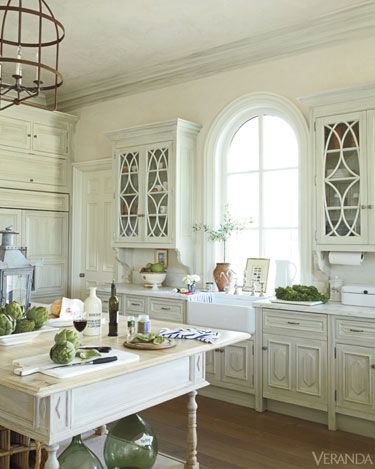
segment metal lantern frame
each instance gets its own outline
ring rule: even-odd
[[[65,36],[65,30],[63,25],[55,17],[45,0],[36,0],[40,9],[32,9],[23,7],[23,0],[7,0],[6,6],[0,6],[0,12],[3,12],[0,33],[0,110],[3,110],[13,105],[26,104],[30,106],[49,109],[47,105],[39,104],[28,100],[38,97],[41,92],[54,90],[54,98],[52,111],[57,109],[57,90],[63,83],[63,75],[58,70],[59,62],[60,44]],[[38,18],[38,28],[36,28],[35,41],[31,42],[27,42],[23,40],[23,24],[26,15],[32,15]],[[14,12],[18,14],[17,37],[17,41],[5,37],[7,20],[9,12]],[[3,83],[2,65],[8,63],[14,63],[16,67],[16,72],[12,76],[14,83]],[[36,69],[35,80],[27,85],[22,83],[22,65]],[[55,47],[55,55],[54,66],[46,65],[43,61],[43,51],[48,47]],[[46,22],[53,25],[57,37],[50,40],[45,40],[43,36],[43,26]],[[35,49],[36,61],[30,60],[22,59],[21,54],[22,48],[31,49]],[[4,45],[12,46],[17,48],[17,57],[4,56]],[[53,81],[49,84],[44,84],[41,80],[41,70],[53,74]]]

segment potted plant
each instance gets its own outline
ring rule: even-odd
[[[225,206],[223,221],[217,229],[203,223],[196,223],[192,226],[194,231],[202,231],[208,234],[208,239],[214,242],[218,241],[223,243],[223,262],[217,262],[213,273],[215,281],[219,291],[224,291],[226,287],[230,284],[233,276],[233,272],[230,268],[230,263],[226,263],[226,243],[232,235],[245,229],[252,221],[251,219],[239,220],[235,220],[231,215],[227,206]]]

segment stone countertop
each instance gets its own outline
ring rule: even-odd
[[[254,307],[264,309],[264,308],[284,311],[305,312],[322,314],[353,317],[368,319],[375,319],[375,308],[360,306],[351,306],[338,303],[329,302],[325,304],[311,306],[281,303],[273,303],[267,299],[263,301],[257,301],[253,303]]]

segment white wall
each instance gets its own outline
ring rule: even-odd
[[[197,186],[199,190],[196,211],[198,221],[202,212],[202,190],[204,182],[203,167],[203,149],[208,130],[217,114],[233,100],[245,94],[255,92],[272,92],[288,98],[298,105],[307,117],[309,111],[298,103],[297,97],[334,89],[349,87],[372,82],[375,78],[375,62],[374,58],[375,38],[370,38],[319,49],[298,55],[261,63],[248,67],[218,74],[202,79],[121,98],[77,109],[74,113],[80,116],[75,137],[75,157],[77,161],[86,161],[110,156],[111,152],[110,142],[106,139],[104,132],[136,125],[181,117],[198,123],[203,126],[198,138],[198,161],[196,167]],[[344,280],[353,278],[357,281],[375,282],[370,273],[375,266],[375,256],[369,254],[363,266],[353,269],[335,267],[335,274],[343,276]]]

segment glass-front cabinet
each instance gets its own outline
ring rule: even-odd
[[[169,225],[170,207],[169,187],[170,175],[170,149],[173,142],[165,142],[152,145],[144,145],[133,150],[119,151],[118,156],[117,178],[119,179],[119,187],[116,213],[118,238],[126,239],[131,242],[157,242],[162,243],[171,241]]]
[[[183,253],[193,252],[193,238],[192,227],[195,220],[193,211],[195,159],[196,151],[196,137],[200,129],[200,125],[180,119],[119,130],[108,134],[113,146],[113,165],[115,190],[113,247],[120,247],[155,248],[162,247],[176,249]]]
[[[368,224],[369,212],[372,208],[368,200],[368,177],[367,158],[368,148],[366,138],[366,112],[360,112],[316,119],[317,177],[317,226],[316,241],[323,244],[350,245],[368,244]]]

